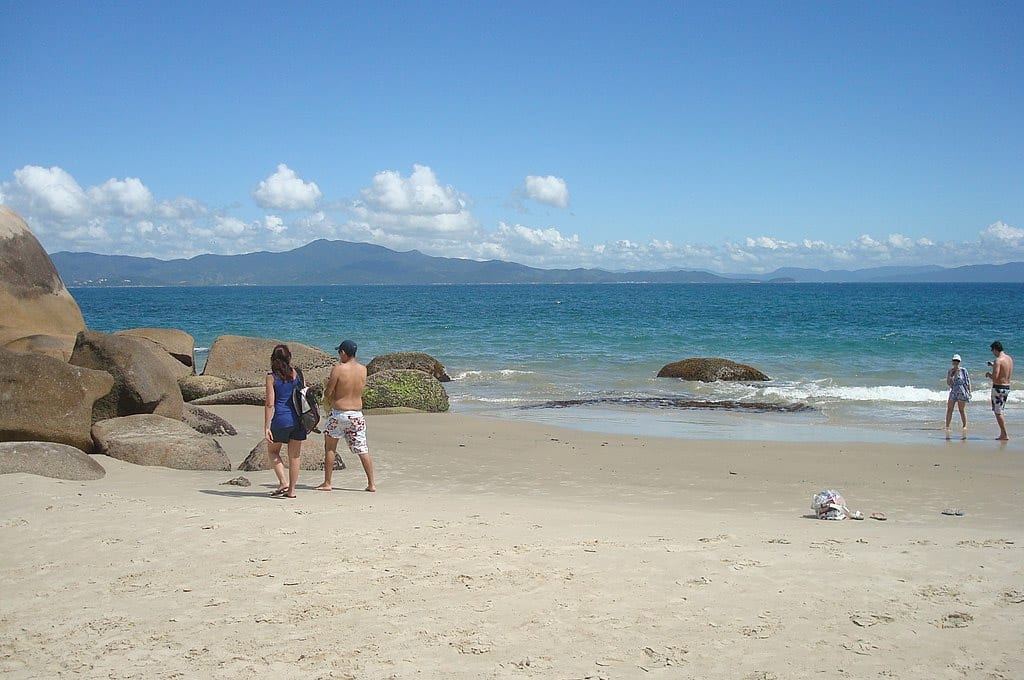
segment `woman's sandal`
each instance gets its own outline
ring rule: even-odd
[[[272,497],[278,497],[286,494],[289,488],[286,487],[276,489],[269,494]]]

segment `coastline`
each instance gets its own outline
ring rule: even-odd
[[[687,441],[694,440],[718,441],[727,440],[783,442],[845,442],[865,444],[924,446],[942,445],[959,447],[973,451],[991,450],[1024,452],[1024,436],[1005,441],[994,441],[998,430],[990,411],[986,411],[987,421],[978,413],[972,412],[966,441],[961,439],[957,420],[951,430],[951,439],[946,441],[940,414],[932,419],[857,425],[832,423],[822,413],[752,413],[735,410],[667,409],[646,409],[622,407],[518,408],[460,410],[457,403],[454,408],[460,415],[511,421],[524,421],[583,432],[665,438]],[[1015,425],[1011,420],[1009,425],[1012,434]]]
[[[146,469],[98,456],[109,474],[97,482],[68,482],[20,474],[0,476],[3,553],[0,570],[9,585],[2,612],[0,671],[7,677],[391,677],[608,677],[811,678],[826,673],[850,677],[1018,677],[1024,670],[1018,651],[1024,615],[1024,530],[1019,519],[1024,456],[929,441],[913,445],[831,441],[703,440],[590,432],[525,421],[452,413],[367,415],[380,492],[367,495],[358,461],[347,454],[334,493],[312,492],[320,473],[304,472],[294,501],[269,499],[272,472],[245,473],[252,487],[222,485],[240,473]],[[239,428],[237,437],[218,437],[235,466],[260,437],[260,407],[209,407]],[[840,489],[852,510],[885,513],[887,520],[828,522],[809,518],[811,495],[826,488]],[[942,515],[946,508],[961,508],[963,516]]]

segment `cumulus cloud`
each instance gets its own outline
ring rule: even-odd
[[[20,205],[32,212],[53,221],[84,220],[90,216],[92,206],[89,198],[74,178],[62,168],[57,167],[45,168],[37,166],[26,166],[13,172],[13,182],[5,182],[2,187],[4,202],[16,206]]]
[[[1021,249],[1024,245],[1024,229],[1016,228],[999,221],[990,225],[980,232],[980,238],[982,243],[997,248],[1008,248],[1012,250]]]
[[[567,208],[569,203],[569,192],[565,180],[555,176],[531,176],[525,178],[522,193],[526,198],[558,208]]]
[[[283,220],[279,216],[273,215],[266,215],[263,219],[263,227],[269,231],[276,234],[280,234],[287,230]]]
[[[323,194],[315,182],[304,182],[296,173],[285,164],[279,164],[275,172],[266,179],[261,181],[253,193],[254,201],[262,208],[278,210],[313,210]]]
[[[416,164],[410,177],[403,177],[398,171],[381,171],[374,176],[370,186],[361,190],[359,199],[351,204],[350,210],[365,229],[384,229],[390,233],[403,234],[419,234],[427,237],[441,235],[468,235],[477,228],[477,223],[470,211],[468,198],[449,185],[442,185],[430,167]]]

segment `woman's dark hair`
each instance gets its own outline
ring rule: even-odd
[[[274,347],[271,357],[271,367],[274,374],[283,381],[287,382],[292,380],[291,353],[287,345],[280,344]]]

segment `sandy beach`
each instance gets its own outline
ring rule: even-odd
[[[380,491],[369,494],[357,458],[348,454],[331,493],[313,491],[321,473],[303,472],[295,500],[271,499],[273,472],[192,472],[140,467],[99,456],[108,474],[95,482],[71,482],[20,474],[0,475],[0,572],[5,584],[0,613],[0,673],[6,678],[731,678],[1024,678],[1024,523],[1021,518],[1024,456],[1012,448],[935,441],[915,446],[826,442],[695,441],[601,434],[457,414],[370,415],[367,420]],[[219,438],[236,466],[260,437],[261,407],[210,407],[238,427],[238,436]],[[887,518],[837,522],[812,519],[811,496],[827,487],[840,490],[852,509]],[[244,473],[250,488],[223,484]]]

